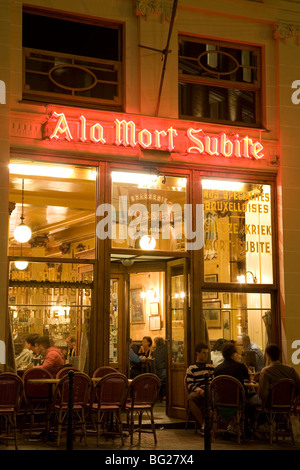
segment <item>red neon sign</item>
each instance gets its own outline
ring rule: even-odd
[[[189,154],[196,154],[229,158],[250,158],[258,160],[263,158],[263,146],[259,141],[255,141],[247,136],[241,137],[237,133],[230,137],[222,131],[219,135],[208,135],[200,128],[198,129],[190,128],[180,136],[177,130],[171,126],[167,129],[161,130],[137,129],[136,125],[131,119],[130,121],[115,119],[114,123],[114,140],[109,142],[106,136],[107,130],[99,122],[93,123],[88,123],[85,117],[81,115],[76,123],[72,122],[75,134],[71,131],[70,126],[64,114],[53,112],[48,121],[56,121],[54,128],[48,137],[52,141],[64,140],[77,142],[100,144],[104,145],[108,144],[133,148],[140,147],[144,149],[167,150],[170,152],[176,151],[176,137],[185,137],[187,142],[185,152]]]

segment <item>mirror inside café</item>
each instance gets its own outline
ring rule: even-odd
[[[19,161],[15,160],[10,163],[9,224],[9,304],[11,335],[15,359],[26,349],[26,337],[31,334],[46,335],[50,336],[52,344],[60,348],[68,363],[87,371],[89,358],[87,354],[92,306],[95,250],[95,188],[96,172],[92,167]],[[21,225],[31,228],[31,235],[28,239],[19,235],[16,230]],[[68,338],[73,338],[72,356],[67,359]],[[18,364],[18,369],[26,368],[26,362]]]

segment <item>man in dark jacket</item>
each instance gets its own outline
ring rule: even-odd
[[[245,412],[245,432],[247,437],[250,437],[252,433],[249,428],[249,424],[253,422],[254,416],[254,411],[256,404],[256,398],[252,397],[249,400],[247,397],[247,391],[244,385],[244,381],[250,379],[247,367],[240,361],[241,356],[239,354],[234,343],[229,342],[224,345],[222,349],[222,353],[224,358],[223,362],[215,368],[215,377],[222,375],[227,375],[235,378],[241,383],[245,390],[246,395]],[[230,424],[228,430],[231,428]],[[248,419],[250,422],[248,424]]]
[[[239,361],[240,357],[237,350],[235,344],[229,342],[224,345],[222,349],[222,353],[225,360],[215,368],[214,376],[223,375],[228,375],[233,377],[237,379],[244,387],[244,380],[250,380],[248,370],[244,364]]]

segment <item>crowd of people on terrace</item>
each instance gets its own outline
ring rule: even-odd
[[[204,435],[205,378],[208,373],[208,382],[211,383],[214,377],[224,375],[233,377],[241,383],[245,390],[246,403],[245,412],[245,431],[246,435],[250,436],[252,432],[253,418],[256,407],[267,404],[270,393],[270,387],[282,379],[290,379],[294,381],[296,396],[300,394],[300,380],[299,376],[293,367],[284,364],[280,361],[281,351],[278,345],[274,344],[269,344],[265,350],[265,355],[262,351],[255,343],[251,342],[248,335],[243,335],[242,340],[242,352],[234,341],[228,341],[224,339],[217,340],[211,351],[211,364],[208,360],[209,354],[209,349],[208,345],[201,343],[197,344],[195,349],[196,361],[188,367],[186,374],[186,384],[188,395],[189,408],[200,426],[200,433]],[[256,364],[255,369],[259,382],[258,389],[254,392],[246,386],[251,382],[250,368],[245,364],[245,352],[253,350]]]

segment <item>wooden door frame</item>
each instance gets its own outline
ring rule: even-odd
[[[168,353],[167,378],[167,415],[185,420],[186,414],[185,398],[184,389],[184,379],[190,355],[190,340],[188,332],[190,331],[189,318],[189,294],[188,283],[189,265],[185,257],[167,262],[166,283],[166,333]],[[172,321],[171,298],[170,299],[171,291],[170,281],[171,279],[170,271],[173,266],[179,266],[182,265],[183,267],[185,282],[186,298],[183,323],[184,335],[184,362],[177,364],[172,364]],[[182,398],[181,403],[174,404],[172,400],[173,394],[172,381],[172,375],[176,375],[174,382],[178,389],[182,388]]]

